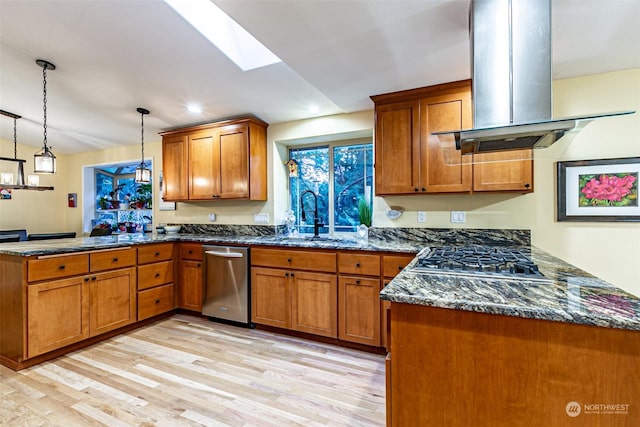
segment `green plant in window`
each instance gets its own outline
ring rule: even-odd
[[[138,207],[142,207],[151,208],[152,202],[152,184],[140,184],[136,187],[136,191],[135,200],[137,203]]]
[[[371,227],[372,214],[371,209],[368,203],[364,199],[360,198],[358,202],[358,212],[360,223],[366,225],[367,227]]]

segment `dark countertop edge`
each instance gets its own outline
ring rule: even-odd
[[[633,319],[623,322],[614,318],[601,316],[594,314],[588,316],[577,313],[570,315],[563,311],[550,308],[540,309],[529,307],[521,307],[505,304],[471,302],[460,300],[443,300],[405,295],[389,295],[382,292],[379,297],[384,300],[397,303],[455,310],[470,311],[480,313],[501,315],[513,317],[553,321],[565,323],[571,323],[591,326],[640,331],[640,321]]]

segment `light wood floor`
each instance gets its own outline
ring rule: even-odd
[[[187,315],[177,315],[148,326],[42,364],[16,372],[0,365],[0,425],[5,426],[225,426],[320,426],[366,426],[385,425],[385,385],[383,356],[333,346],[266,332],[223,325]]]

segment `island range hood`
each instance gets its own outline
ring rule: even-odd
[[[552,119],[551,18],[551,0],[470,0],[470,26],[472,75],[473,129],[434,133],[438,135],[454,134],[456,148],[465,154],[500,151],[528,148],[547,148],[569,131],[579,130],[596,118],[632,114],[636,111],[625,111],[556,119]]]

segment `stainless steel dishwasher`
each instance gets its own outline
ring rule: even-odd
[[[232,247],[203,245],[203,257],[204,261],[203,278],[204,288],[203,297],[202,314],[210,317],[211,319],[246,327],[253,327],[250,321],[249,252],[249,247]]]

